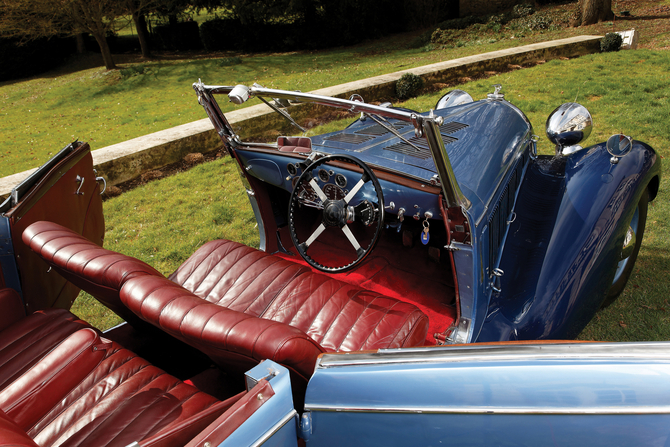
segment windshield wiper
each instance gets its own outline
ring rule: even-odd
[[[257,96],[260,100],[282,116],[291,124],[300,130],[303,134],[307,132],[304,128],[297,123],[290,115],[288,112],[280,108],[269,102],[261,96]],[[255,87],[261,87],[260,85],[254,84]],[[276,98],[274,101],[277,102]]]
[[[380,116],[367,113],[363,112],[365,116],[370,118],[402,140],[411,146],[416,149],[417,152],[421,152],[421,149],[409,140],[400,134],[396,128],[384,118]]]

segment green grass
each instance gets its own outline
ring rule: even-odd
[[[663,83],[666,67],[670,65],[670,54],[663,51],[641,50],[588,56],[569,61],[557,61],[458,86],[479,100],[492,90],[491,84],[502,83],[507,98],[526,112],[540,139],[540,153],[553,154],[553,148],[544,135],[544,124],[549,113],[562,102],[578,100],[588,107],[594,117],[595,129],[585,145],[601,142],[614,132],[622,132],[653,145],[663,159],[670,154],[670,128],[666,125],[670,111],[670,86]],[[207,240],[223,237],[258,247],[258,238],[254,219],[232,160],[225,158],[203,165],[182,174],[153,182],[104,203],[107,225],[106,247],[140,258],[167,274],[173,271],[190,253]],[[618,341],[670,339],[670,286],[666,276],[670,268],[670,213],[668,180],[663,180],[658,198],[650,205],[644,242],[629,284],[618,302],[598,313],[579,338]],[[76,301],[74,311],[84,319],[111,325],[115,319],[95,320],[105,311],[89,298]],[[400,105],[420,111],[431,109],[445,90],[409,100]],[[331,123],[312,130],[312,134],[335,130],[349,123],[350,119]]]

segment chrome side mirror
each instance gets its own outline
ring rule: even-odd
[[[591,114],[585,107],[577,103],[565,103],[556,108],[549,116],[546,123],[546,134],[550,141],[556,145],[556,155],[568,155],[582,149],[578,144],[587,139],[592,130],[593,123]]]
[[[436,110],[442,109],[459,105],[473,102],[473,98],[466,92],[459,89],[455,89],[450,91],[441,97],[436,104],[435,109]]]
[[[606,143],[606,148],[612,157],[609,161],[613,164],[617,164],[619,160],[630,152],[632,148],[632,138],[628,136],[621,134],[615,134],[608,139]]]
[[[230,101],[238,105],[242,104],[248,100],[250,96],[250,89],[243,85],[237,85],[229,92],[228,96]]]

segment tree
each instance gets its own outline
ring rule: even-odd
[[[19,38],[25,41],[48,37],[70,35],[75,35],[79,33],[90,33],[99,45],[106,69],[116,69],[106,38],[108,33],[113,31],[115,26],[114,20],[123,12],[118,0],[0,0],[0,35]]]
[[[158,0],[124,0],[120,2],[123,6],[127,13],[131,15],[134,24],[137,31],[139,41],[143,57],[150,58],[151,54],[148,32],[145,18],[145,14],[158,5]]]
[[[572,26],[590,25],[602,21],[612,20],[614,17],[611,7],[611,0],[579,0],[575,13],[571,22]]]

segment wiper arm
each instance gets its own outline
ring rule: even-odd
[[[418,153],[422,150],[409,140],[400,134],[396,128],[383,117],[363,112],[365,116],[370,118],[402,140],[417,150]]]
[[[260,96],[258,96],[259,99],[271,108],[276,112],[283,116],[286,120],[301,131],[301,132],[306,133],[306,129],[299,125],[286,111],[281,109],[277,107]]]

